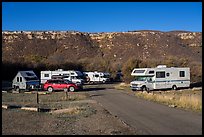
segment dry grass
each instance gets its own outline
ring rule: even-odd
[[[85,107],[75,106],[70,106],[72,107],[62,109],[54,110],[49,113],[54,114],[64,114],[73,115],[77,115],[86,111],[86,108]]]
[[[138,97],[148,100],[153,101],[160,103],[165,104],[171,107],[177,107],[190,110],[197,111],[202,111],[202,89],[186,89],[182,90],[178,90],[174,91],[175,90],[163,91],[153,91],[149,93],[145,92],[138,91],[134,92],[134,94]],[[122,83],[114,86],[115,89],[124,90],[127,92],[132,93],[133,93],[131,90],[129,84],[123,83]]]
[[[45,106],[53,108],[57,107],[61,108],[65,108],[65,107],[69,106],[70,102],[79,100],[83,100],[87,98],[88,96],[88,94],[87,93],[73,92],[74,93],[68,92],[68,94],[67,94],[64,92],[53,92],[49,94],[39,94],[38,97],[39,100],[37,104],[37,94],[35,93],[31,94],[21,93],[16,94],[12,93],[2,93],[2,103],[5,104],[15,104],[25,106]]]
[[[179,91],[161,91],[157,92],[157,91],[149,93],[145,92],[135,92],[135,95],[142,98],[153,101],[165,104],[170,106],[193,110],[194,111],[202,111],[202,90],[195,91],[191,90],[183,90]]]
[[[202,108],[202,100],[201,96],[195,95],[191,95],[187,96],[186,95],[182,96],[178,99],[180,100],[175,100],[175,104],[179,104],[177,105],[183,108],[187,108],[195,110],[200,110],[201,112]]]
[[[121,83],[114,86],[115,89],[123,90],[129,88],[130,88],[130,84],[125,83]]]

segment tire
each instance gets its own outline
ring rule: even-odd
[[[172,88],[173,90],[177,90],[177,89],[176,85],[173,85]]]
[[[53,92],[53,88],[52,87],[48,87],[47,89],[49,92]]]
[[[70,92],[74,92],[75,90],[76,89],[72,86],[70,86],[69,89]]]
[[[150,89],[145,86],[143,86],[142,89],[142,91],[146,91],[148,94],[150,91]]]
[[[147,91],[147,90],[146,86],[142,86],[141,90],[143,91]]]
[[[20,92],[20,89],[17,85],[15,88],[15,91]]]

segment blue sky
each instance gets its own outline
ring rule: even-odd
[[[202,2],[2,2],[2,30],[18,31],[41,30],[69,31],[92,32],[119,32],[124,31],[147,30],[154,30],[165,31],[182,30],[189,31],[202,32]]]

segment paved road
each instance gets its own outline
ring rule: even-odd
[[[107,89],[105,90],[91,91],[89,92],[92,98],[99,102],[102,106],[108,110],[109,112],[118,117],[127,124],[135,129],[139,135],[202,135],[202,114],[199,114],[178,109],[174,108],[170,108],[167,106],[140,99],[132,95],[130,95],[119,90],[111,89]]]

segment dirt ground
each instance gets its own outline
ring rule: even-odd
[[[39,95],[39,99],[40,105],[36,105],[36,93],[32,94],[18,93],[20,94],[12,93],[2,93],[2,104],[10,104],[26,106],[40,106],[57,109],[50,112],[34,112],[18,109],[20,108],[8,109],[2,109],[2,135],[137,135],[136,130],[120,120],[119,118],[115,116],[110,114],[106,109],[97,102],[90,98],[89,91],[101,90],[105,90],[105,88],[112,88],[116,85],[96,85],[94,86],[87,86],[83,92],[79,92],[70,94],[69,100],[66,100],[65,94],[62,92],[55,92],[51,94]],[[125,94],[126,92],[125,88],[124,90]],[[134,93],[130,91],[132,95]]]
[[[19,109],[2,109],[2,135],[132,135],[136,134],[134,130],[119,119],[111,114],[106,110],[98,103],[90,98],[85,98],[87,99],[70,101],[68,104],[64,105],[61,109],[49,112],[35,112],[27,111]],[[60,104],[65,104],[65,100],[60,102],[54,102]],[[69,107],[69,112],[68,110]]]

